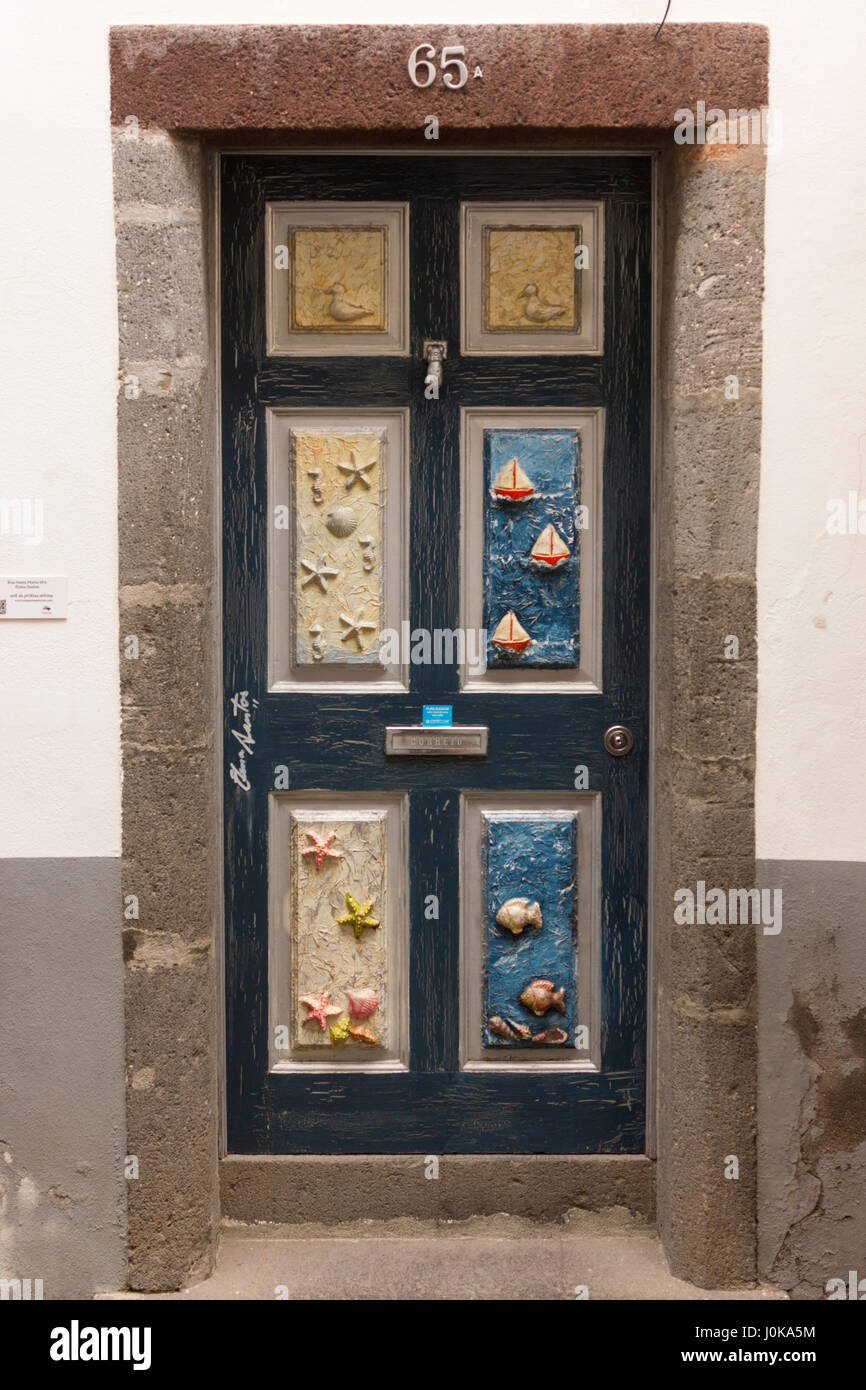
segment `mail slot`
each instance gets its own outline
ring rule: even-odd
[[[488,726],[455,726],[438,729],[420,726],[392,726],[385,729],[385,755],[426,756],[486,756],[488,743]]]

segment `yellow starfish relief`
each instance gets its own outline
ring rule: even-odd
[[[369,900],[362,906],[352,894],[346,893],[347,913],[337,920],[339,925],[351,925],[357,939],[361,939],[364,927],[375,928],[380,927],[380,921],[372,916],[373,901]]]

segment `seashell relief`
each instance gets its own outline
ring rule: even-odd
[[[375,990],[367,988],[347,991],[348,1011],[352,1019],[359,1020],[364,1020],[370,1017],[378,1007],[379,1001]]]
[[[338,506],[327,513],[325,524],[327,528],[332,535],[342,538],[349,536],[357,529],[359,522],[357,513],[350,506]]]

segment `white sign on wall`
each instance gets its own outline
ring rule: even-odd
[[[0,576],[0,621],[10,619],[65,619],[67,615],[67,578],[55,576]]]

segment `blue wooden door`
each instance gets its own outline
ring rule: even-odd
[[[233,1153],[641,1152],[645,1131],[650,485],[650,164],[645,158],[231,155],[222,157],[220,215],[223,502],[225,855],[228,1132]]]

